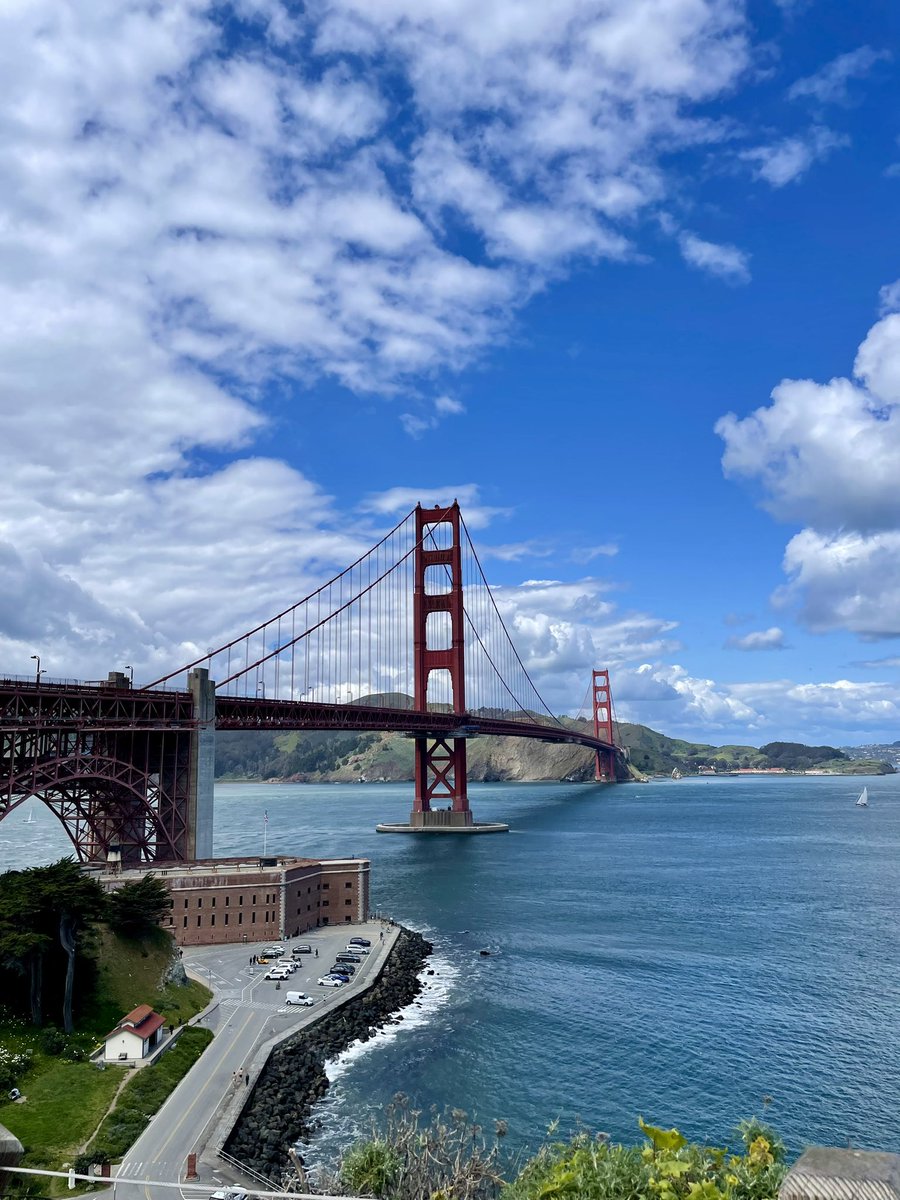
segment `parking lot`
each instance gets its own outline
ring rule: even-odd
[[[220,1008],[210,1012],[204,1023],[214,1029],[238,1007],[269,1011],[274,1018],[280,1018],[276,1032],[339,996],[344,989],[319,986],[316,980],[326,974],[335,961],[335,956],[344,950],[350,937],[365,937],[371,941],[370,954],[362,956],[362,962],[355,965],[354,983],[368,978],[382,946],[383,927],[381,922],[371,921],[364,924],[320,928],[297,937],[276,942],[261,942],[185,948],[183,954],[184,967],[214,990]],[[254,963],[268,944],[284,946],[284,958],[292,958],[299,965],[288,979],[277,981],[264,978],[274,961],[269,964]],[[312,1008],[289,1007],[284,1002],[287,990],[307,993],[314,1001]],[[296,945],[309,945],[312,952],[295,957],[290,953]]]

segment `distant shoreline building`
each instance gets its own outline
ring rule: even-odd
[[[370,860],[357,858],[320,860],[283,856],[210,859],[184,863],[163,863],[102,874],[99,881],[111,892],[128,882],[136,882],[151,872],[169,888],[174,904],[163,926],[181,946],[253,942],[293,937],[321,926],[361,923],[368,919]]]

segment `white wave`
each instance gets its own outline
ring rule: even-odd
[[[458,976],[458,971],[448,958],[433,954],[426,962],[418,977],[423,987],[413,1001],[393,1016],[402,1016],[404,1020],[382,1026],[368,1041],[356,1040],[336,1057],[326,1062],[325,1071],[331,1085],[343,1075],[363,1056],[392,1042],[405,1031],[425,1026],[448,1001]],[[435,975],[429,975],[428,970],[434,970]]]

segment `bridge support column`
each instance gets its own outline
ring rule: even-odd
[[[614,740],[612,709],[608,670],[594,670],[592,674],[593,715],[594,735],[612,744]],[[595,754],[595,781],[616,783],[615,756],[614,752],[597,750]]]
[[[194,718],[197,723],[192,735],[187,837],[187,858],[191,860],[211,858],[213,854],[213,822],[215,755],[215,682],[209,679],[209,671],[205,668],[195,668],[189,673],[188,683],[193,702]]]
[[[452,695],[451,710],[463,722],[466,711],[465,693],[463,584],[459,505],[455,502],[447,508],[416,509],[416,548],[414,558],[413,635],[414,667],[414,708],[420,712],[428,712],[428,683],[432,672],[447,672]],[[475,823],[468,805],[465,737],[419,735],[415,740],[415,795],[409,825],[377,825],[378,832],[484,832],[507,831],[507,825]],[[438,615],[429,631],[429,617]],[[433,809],[433,801],[442,806]],[[432,644],[440,639],[444,645]]]
[[[465,827],[473,824],[472,814],[467,803],[466,738],[421,738],[416,738],[415,755],[415,797],[410,822],[413,827],[422,828],[427,825]],[[432,801],[450,802],[450,809],[432,809]]]

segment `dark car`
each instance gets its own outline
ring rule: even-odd
[[[372,944],[370,940],[362,937],[352,937],[347,940],[352,944],[368,947]]]
[[[355,973],[355,967],[349,964],[343,963],[335,963],[330,970],[330,974],[341,974],[347,976],[348,978]]]
[[[291,948],[291,956],[297,956],[305,954],[312,954],[312,947],[307,944],[298,944]]]
[[[362,959],[361,956],[352,953],[342,952],[335,956],[337,962],[355,963],[356,964],[361,963]]]

